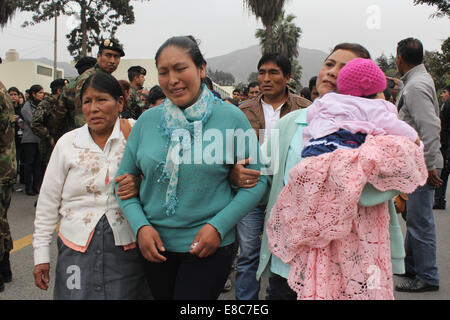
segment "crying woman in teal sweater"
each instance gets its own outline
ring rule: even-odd
[[[233,190],[228,179],[228,173],[237,161],[250,157],[256,161],[248,167],[258,170],[260,166],[259,145],[255,134],[244,114],[237,108],[216,98],[200,81],[205,75],[206,64],[195,42],[190,37],[175,37],[166,41],[158,51],[155,59],[157,66],[159,83],[167,97],[164,103],[143,113],[134,126],[129,136],[118,174],[143,175],[138,197],[125,200],[118,198],[119,204],[135,233],[143,256],[149,261],[149,280],[152,292],[156,299],[170,299],[174,298],[195,299],[200,298],[213,299],[217,298],[226,280],[233,257],[231,253],[221,262],[214,257],[224,256],[222,251],[231,252],[228,248],[235,240],[235,224],[259,203],[266,189],[266,177],[262,178],[256,186],[250,189]],[[186,259],[197,264],[195,272],[181,274]],[[216,260],[216,265],[205,266],[211,260]],[[211,274],[212,270],[222,270],[219,274]],[[164,283],[171,288],[163,290]]]

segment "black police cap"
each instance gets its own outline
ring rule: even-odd
[[[128,69],[128,72],[135,72],[141,74],[145,76],[147,72],[146,69],[140,66],[133,66]]]
[[[119,52],[122,58],[125,54],[121,45],[116,41],[109,39],[104,39],[106,40],[102,40],[100,46],[99,45],[100,51],[103,51],[105,49],[107,49]]]

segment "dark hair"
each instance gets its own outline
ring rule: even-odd
[[[444,92],[446,90],[447,92],[448,90],[450,94],[450,85],[448,85],[443,88]]]
[[[103,93],[107,93],[113,97],[117,101],[119,100],[120,96],[124,97],[123,91],[119,83],[116,78],[109,74],[101,71],[97,71],[87,78],[82,87],[80,94],[80,98],[82,99],[84,93],[88,87],[90,87]]]
[[[251,87],[252,88],[258,86],[259,88],[259,83],[256,81],[252,82],[250,82],[247,87],[247,88],[249,92]]]
[[[128,102],[126,98],[128,91],[129,93],[130,87],[130,83],[128,81],[124,80],[118,80],[120,86],[122,90],[123,95],[125,99],[124,100],[124,105],[123,107],[124,109],[127,108],[128,104]]]
[[[309,81],[309,85],[308,87],[310,91],[310,93],[311,93],[314,86],[316,86],[317,78],[317,76],[313,76]]]
[[[383,91],[385,98],[385,100],[389,101],[392,96],[392,92],[391,88],[387,87],[389,88],[387,88]]]
[[[423,46],[420,40],[411,37],[401,40],[397,45],[397,55],[400,55],[405,62],[410,65],[420,65],[423,61],[424,53]]]
[[[268,62],[272,62],[276,64],[282,71],[284,76],[290,76],[291,74],[291,64],[289,60],[285,55],[278,53],[267,53],[262,56],[258,63],[257,69],[259,70],[262,65]]]
[[[238,92],[240,94],[241,93],[239,89],[237,88],[235,88],[232,93]]]
[[[206,61],[203,56],[200,50],[197,42],[193,36],[177,36],[168,39],[161,45],[157,52],[155,56],[155,62],[157,67],[158,63],[158,59],[161,53],[166,47],[170,46],[174,46],[186,50],[188,54],[191,58],[194,63],[199,69],[202,65],[206,65]]]
[[[222,100],[225,101],[226,101],[236,106],[240,105],[239,104],[236,100],[230,97],[227,97]]]
[[[166,98],[166,97],[159,85],[154,85],[150,90],[148,96],[148,102],[151,104],[155,104],[158,99],[162,99]]]
[[[203,78],[203,82],[207,85],[207,87],[212,89],[213,88],[213,84],[212,80],[208,77],[204,77],[206,78]]]
[[[300,95],[305,98],[309,100],[311,100],[311,98],[310,89],[308,87],[304,87],[300,92]]]
[[[11,87],[8,89],[8,93],[11,93],[13,91],[17,93],[18,95],[20,93],[19,89],[16,87]]]
[[[361,58],[370,59],[371,59],[371,57],[369,51],[365,48],[359,44],[355,43],[340,43],[334,47],[330,54],[327,58],[333,53],[338,50],[345,50],[353,52],[356,55]]]
[[[41,85],[37,84],[36,84],[32,86],[31,86],[29,90],[29,94],[32,95],[33,93],[35,94],[40,91],[44,89],[43,88]]]
[[[31,86],[29,90],[29,99],[34,103],[37,105],[40,101],[35,100],[35,97],[34,99],[33,94],[35,94],[44,89],[43,88],[41,85],[37,84],[36,84],[32,86]]]
[[[137,71],[128,71],[128,78],[130,82],[134,80],[135,77],[139,77],[141,73]]]
[[[65,85],[65,79],[60,79],[62,78],[54,80],[50,84],[50,86],[52,94],[56,94],[58,89],[62,89]]]

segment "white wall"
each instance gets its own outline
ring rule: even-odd
[[[24,93],[28,89],[33,85],[38,84],[42,86],[46,92],[51,92],[50,84],[53,80],[53,76],[46,76],[37,74],[37,66],[40,65],[48,68],[53,69],[53,66],[48,65],[31,61],[22,61],[18,61],[10,62],[3,62],[0,66],[0,79],[3,83],[7,89],[14,86]],[[57,70],[62,73],[62,77],[64,77],[64,70],[58,68]]]

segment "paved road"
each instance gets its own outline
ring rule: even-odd
[[[32,196],[28,196],[21,192],[14,192],[10,209],[8,213],[8,217],[13,238],[15,240],[13,252],[11,254],[11,260],[13,272],[13,282],[5,284],[5,291],[0,294],[0,300],[48,300],[52,299],[52,290],[51,288],[46,292],[35,287],[32,273],[33,267],[33,254],[31,246],[31,235],[33,231],[34,211],[34,203],[38,197]],[[413,294],[395,292],[395,298],[401,300],[412,300],[416,299],[425,300],[446,300],[450,299],[450,207],[446,210],[436,210],[435,214],[437,229],[437,234],[438,244],[437,249],[438,253],[437,260],[441,278],[440,285],[440,290],[437,292]],[[220,299],[235,300],[234,290],[221,295]],[[260,295],[260,299],[264,299],[267,285],[267,280],[263,279]],[[54,241],[51,249],[52,255],[51,260],[56,262],[56,241]],[[396,284],[404,280],[403,278],[395,277],[393,282]],[[405,233],[405,224],[400,217],[401,225]],[[54,273],[51,272],[51,282],[54,278]],[[231,276],[233,282],[234,280],[234,271]],[[16,187],[23,187],[23,184]],[[50,270],[54,272],[54,267]]]

